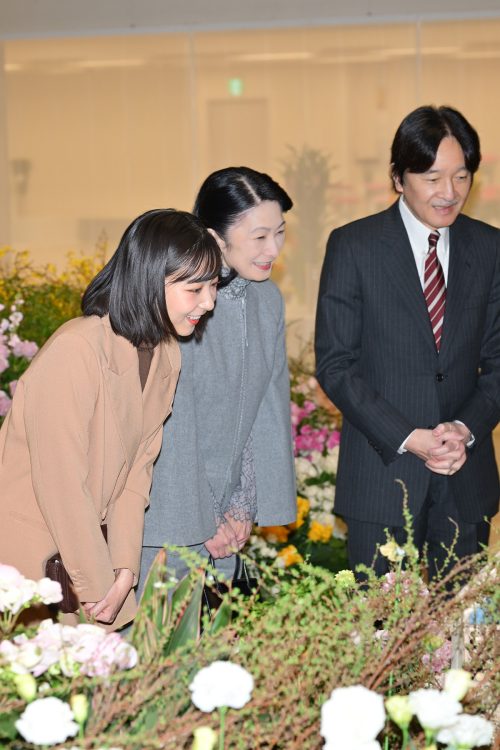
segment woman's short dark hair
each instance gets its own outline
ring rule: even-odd
[[[442,140],[448,136],[454,136],[459,143],[464,153],[466,167],[472,176],[477,170],[481,159],[479,136],[476,131],[460,112],[450,107],[444,106],[438,108],[431,106],[423,106],[416,109],[405,117],[395,134],[391,149],[391,170],[393,179],[397,177],[402,184],[405,172],[422,173],[430,169],[436,159],[437,151]]]
[[[217,243],[200,220],[189,213],[172,209],[154,209],[146,212],[134,220],[125,231],[113,256],[87,287],[82,300],[82,311],[85,316],[96,315],[102,317],[108,313],[113,331],[129,340],[135,346],[143,345],[152,346],[178,336],[167,312],[165,293],[165,278],[174,277],[176,281],[190,280],[201,282],[216,278],[220,274],[221,256]],[[196,332],[199,336],[201,320]]]
[[[238,219],[242,213],[258,205],[263,201],[277,201],[284,213],[293,207],[292,200],[283,188],[267,174],[258,172],[248,167],[228,167],[211,173],[204,181],[197,195],[193,211],[207,227],[215,230],[222,239],[226,240],[228,230]]]

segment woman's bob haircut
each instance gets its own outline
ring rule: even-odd
[[[221,255],[216,241],[199,219],[187,212],[170,209],[155,209],[146,212],[134,220],[125,231],[113,256],[91,282],[83,295],[82,310],[85,316],[96,315],[102,317],[108,314],[113,331],[127,339],[131,344],[151,347],[178,337],[167,311],[165,292],[165,281],[185,281],[202,282],[217,278],[221,268]],[[199,325],[195,332],[198,338],[201,334]]]

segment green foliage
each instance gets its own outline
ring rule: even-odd
[[[96,252],[92,257],[68,253],[65,267],[59,272],[53,264],[36,266],[27,252],[15,253],[8,248],[0,249],[0,302],[9,307],[17,299],[24,300],[23,309],[24,319],[19,333],[24,339],[35,341],[40,347],[57,328],[69,319],[81,315],[80,303],[82,294],[88,284],[104,264],[106,252],[106,244],[102,242],[96,246]]]

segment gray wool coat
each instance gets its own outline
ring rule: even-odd
[[[218,294],[216,307],[200,342],[189,340],[181,343],[182,364],[172,414],[164,425],[163,447],[154,469],[150,502],[145,521],[144,546],[162,546],[165,542],[184,546],[202,543],[213,536],[216,530],[215,505],[225,510],[240,481],[243,451],[251,436],[256,486],[257,522],[261,525],[285,524],[296,520],[296,488],[291,433],[289,376],[285,345],[284,305],[280,292],[271,281],[245,283],[237,278]]]

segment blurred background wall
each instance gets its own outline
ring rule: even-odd
[[[436,14],[435,4],[354,0],[350,5],[322,0],[247,0],[245,6],[233,0],[165,2],[42,0],[0,0],[0,245],[30,250],[35,260],[61,262],[69,250],[91,253],[98,243],[106,242],[109,255],[130,220],[145,209],[166,205],[190,210],[197,187],[209,172],[222,166],[243,164],[268,172],[288,189],[296,205],[289,216],[287,245],[273,275],[287,299],[290,349],[294,352],[312,333],[317,286],[325,242],[331,228],[386,206],[394,199],[388,176],[389,146],[401,117],[420,104],[449,104],[463,111],[481,135],[483,159],[467,212],[500,227],[500,0],[482,2],[447,0]]]

